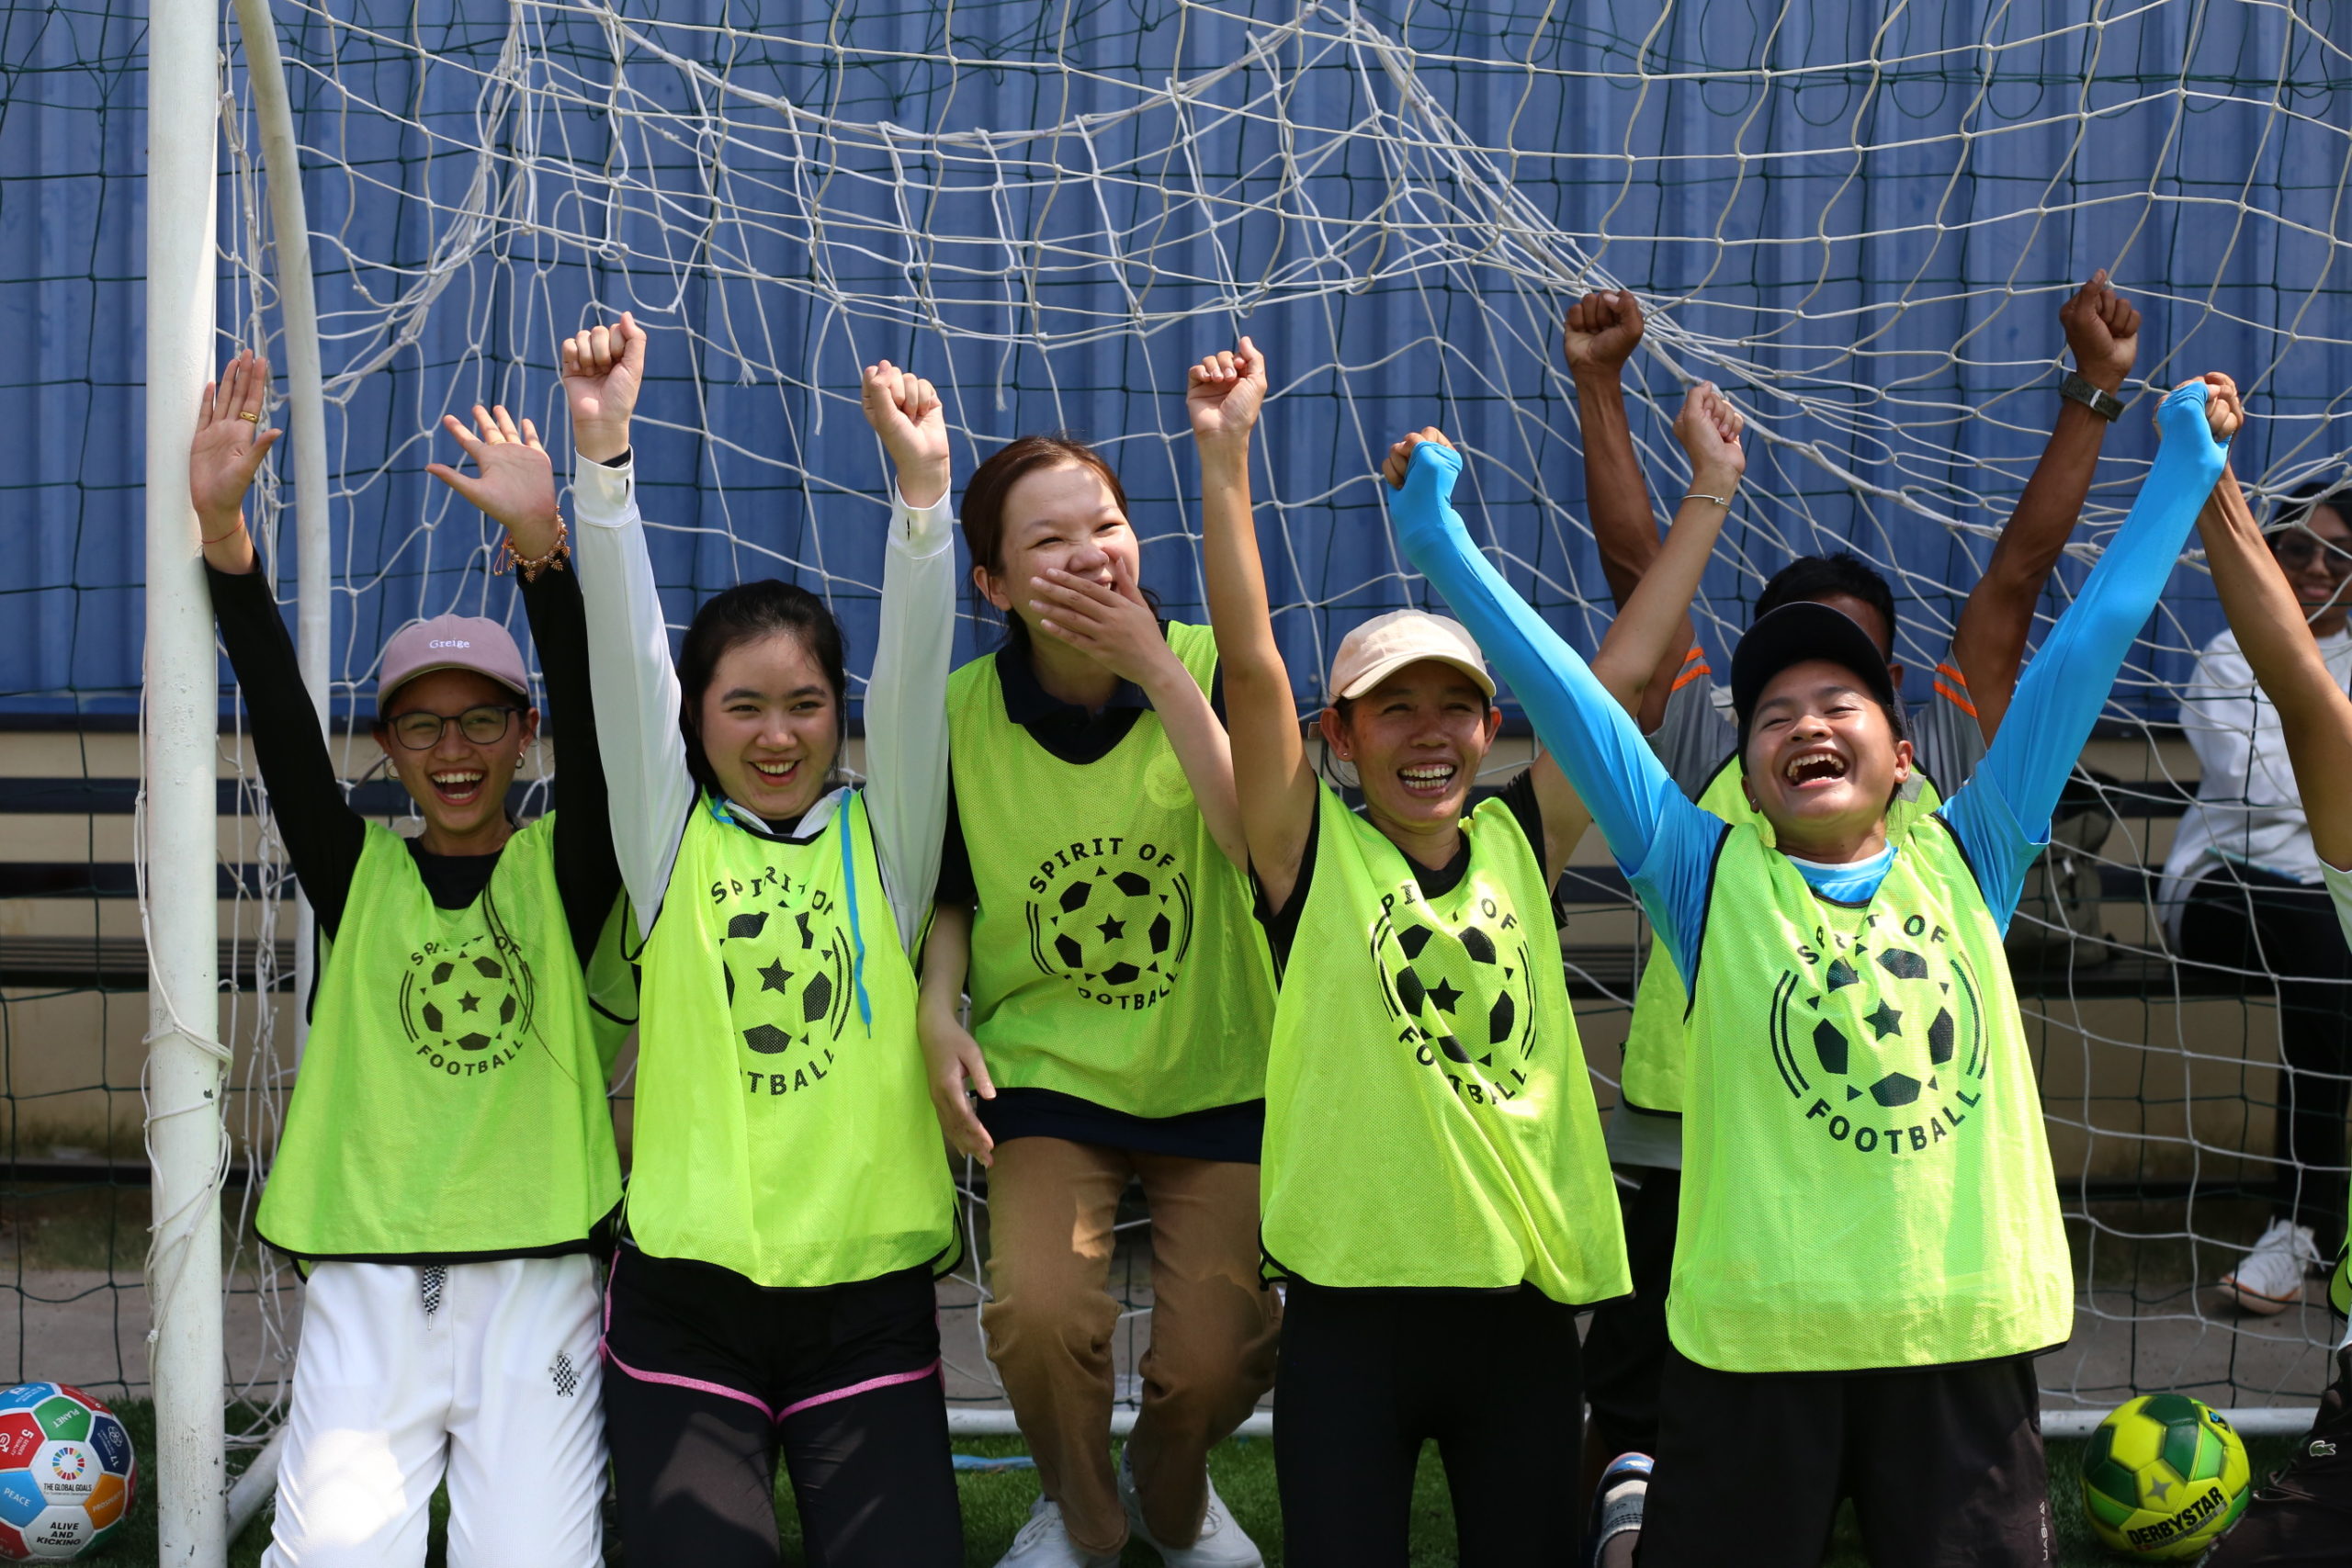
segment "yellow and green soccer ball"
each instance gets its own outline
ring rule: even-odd
[[[2157,1561],[2194,1558],[2240,1518],[2248,1502],[2251,1478],[2247,1456],[2239,1435],[2210,1407],[2186,1395],[2165,1393],[2132,1398],[2115,1410],[2096,1429],[2086,1450],[2081,1475],[2085,1508],[2096,1533],[2111,1549],[2141,1559]]]

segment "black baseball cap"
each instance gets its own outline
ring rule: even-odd
[[[1818,660],[1830,661],[1853,671],[1893,716],[1897,739],[1904,738],[1905,727],[1886,658],[1873,638],[1852,617],[1826,604],[1809,601],[1783,604],[1757,620],[1735,649],[1732,660],[1732,692],[1741,746],[1744,750],[1756,705],[1769,683],[1781,671],[1797,663]]]

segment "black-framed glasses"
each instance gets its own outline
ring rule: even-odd
[[[2271,543],[2275,558],[2290,572],[2306,570],[2316,558],[2335,578],[2352,577],[2352,553],[2321,537],[2305,527],[2297,525],[2274,536]]]
[[[486,747],[505,738],[522,709],[512,705],[481,705],[454,715],[443,715],[422,710],[404,712],[390,721],[387,727],[402,748],[417,751],[437,745],[449,723],[455,723],[467,741]]]

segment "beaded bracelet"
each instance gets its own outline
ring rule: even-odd
[[[493,567],[493,572],[503,574],[510,565],[526,582],[535,582],[541,572],[550,567],[562,570],[570,553],[568,543],[568,525],[559,517],[554,545],[546,552],[535,558],[522,557],[515,549],[510,535],[503,543],[501,557]]]

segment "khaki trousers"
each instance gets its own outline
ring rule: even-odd
[[[1060,1504],[1071,1542],[1085,1553],[1114,1553],[1128,1535],[1109,1450],[1114,1389],[1111,1342],[1121,1308],[1106,1292],[1118,1201],[1131,1177],[1141,1180],[1151,1213],[1153,1307],[1149,1348],[1139,1362],[1142,1403],[1127,1450],[1146,1525],[1159,1542],[1181,1547],[1195,1540],[1206,1506],[1205,1455],[1249,1415],[1273,1380],[1279,1305],[1259,1278],[1259,1166],[1145,1153],[1030,1135],[999,1145],[989,1179],[990,1302],[980,1314],[989,1349],[1038,1467],[1044,1494]]]

